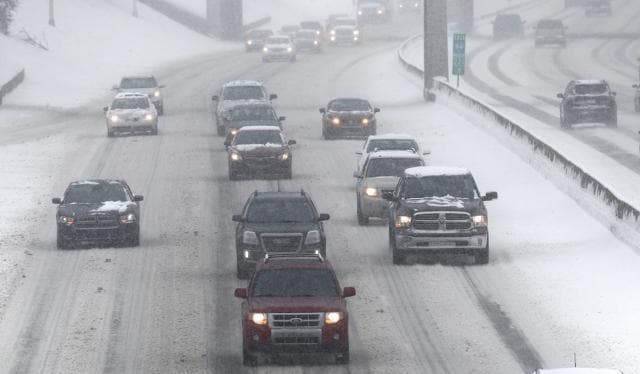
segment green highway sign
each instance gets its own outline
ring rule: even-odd
[[[465,61],[465,54],[466,34],[462,34],[456,33],[453,37],[453,43],[452,66],[452,75],[464,75]]]

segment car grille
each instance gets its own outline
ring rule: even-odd
[[[277,156],[243,156],[244,160],[244,164],[249,167],[261,168],[265,168],[277,166],[279,162]]]
[[[117,218],[110,215],[102,214],[98,214],[85,217],[81,218],[77,220],[75,225],[76,229],[101,229],[118,228],[118,222]]]
[[[302,243],[302,233],[268,233],[266,234],[261,234],[261,239],[263,247],[266,252],[297,252],[300,250]]]
[[[286,49],[284,48],[275,48],[271,47],[273,48],[269,48],[269,52],[277,53],[281,53],[286,52]]]
[[[270,316],[270,327],[274,329],[283,328],[293,329],[316,328],[322,327],[322,321],[323,313],[272,313]]]
[[[413,228],[417,230],[432,231],[464,231],[472,229],[473,226],[471,220],[470,214],[465,212],[430,212],[426,213],[415,213],[413,220]]]

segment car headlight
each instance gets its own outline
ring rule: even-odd
[[[358,12],[358,15],[362,15],[363,13],[360,9]]]
[[[339,125],[340,123],[340,119],[339,117],[335,117],[331,119],[331,123],[335,125]]]
[[[377,13],[380,15],[384,13],[384,10],[380,9],[379,10],[378,8]]]
[[[353,39],[354,41],[358,41],[359,38],[356,36],[354,36]]]
[[[335,35],[336,33],[336,31],[335,30],[331,30],[330,33],[331,35]]]
[[[145,118],[146,121],[151,121],[155,118],[154,117],[151,113],[147,113],[149,114],[146,114],[144,118]]]
[[[293,50],[293,48],[292,47],[288,47],[287,50],[287,52],[292,52]]]
[[[129,214],[128,214],[120,216],[120,223],[125,224],[127,224],[132,223],[136,221],[136,217],[135,214],[131,213]]]
[[[340,312],[327,312],[325,315],[325,324],[335,324],[339,322],[342,318],[342,313]]]
[[[331,41],[335,41],[336,39],[336,38],[333,34],[330,38]]]
[[[281,154],[277,157],[282,161],[285,161],[289,159],[289,153],[287,152]]]
[[[371,187],[366,187],[364,191],[367,196],[372,197],[376,197],[379,195],[379,191],[377,188]]]
[[[312,230],[307,233],[304,244],[307,245],[317,244],[320,243],[321,237],[319,230]]]
[[[253,41],[252,40],[248,40],[247,43],[248,45],[252,45],[253,43]]]
[[[314,40],[313,44],[316,45],[318,45],[318,41],[316,40]]]
[[[258,245],[258,239],[256,233],[252,231],[244,231],[243,234],[242,238],[242,242],[245,244],[254,245]]]
[[[242,156],[238,153],[236,152],[232,152],[230,156],[230,159],[233,161],[238,161],[242,160]]]
[[[395,221],[395,227],[398,228],[406,228],[410,226],[412,220],[411,216],[405,216],[399,215],[401,216],[396,216]]]
[[[153,95],[155,97],[160,97],[161,94],[159,90],[156,90]]]
[[[117,115],[113,115],[110,117],[110,121],[115,123],[116,122],[120,121],[119,120],[119,117]]]
[[[250,317],[251,321],[257,325],[266,325],[268,322],[267,314],[265,313],[250,313]]]
[[[71,225],[72,225],[75,223],[75,219],[74,217],[66,216],[59,216],[58,218],[58,222],[62,224]]]
[[[488,222],[487,221],[487,216],[485,215],[477,215],[471,217],[474,225],[476,227],[487,227]]]
[[[228,131],[230,131],[230,134],[235,136],[238,132],[238,129],[234,128],[232,128]]]
[[[263,53],[264,51],[265,53],[269,51],[270,50],[266,47],[264,47],[263,49]]]
[[[320,35],[320,30],[316,30],[316,34],[319,35]]]
[[[360,31],[359,33],[359,30],[353,30],[353,35],[359,35]]]
[[[369,119],[367,118],[363,118],[361,122],[362,122],[363,125],[368,125],[369,123]]]

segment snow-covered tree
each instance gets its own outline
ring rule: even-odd
[[[0,0],[0,33],[4,34],[8,34],[10,24],[12,20],[13,15],[13,11],[14,11],[18,4],[18,0]]]

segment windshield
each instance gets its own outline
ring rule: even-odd
[[[315,39],[317,35],[317,34],[315,31],[311,30],[306,30],[302,31],[298,31],[296,34],[296,38],[307,39]]]
[[[158,86],[157,82],[156,82],[155,78],[151,77],[147,77],[143,78],[125,78],[121,80],[120,87],[121,89],[144,88],[154,88]]]
[[[268,223],[272,222],[291,223],[307,223],[315,221],[315,216],[312,208],[305,199],[257,199],[253,201],[249,207],[247,214],[247,222],[256,223]]]
[[[423,166],[422,160],[415,158],[374,158],[369,160],[366,171],[366,177],[372,177],[391,176],[400,177],[407,168],[419,166]]]
[[[418,147],[417,143],[411,139],[374,139],[369,141],[366,151],[368,153],[372,152],[376,150],[412,150],[417,151]]]
[[[234,139],[233,143],[237,145],[248,144],[276,144],[281,145],[284,143],[281,135],[279,131],[271,130],[262,131],[260,130],[252,130],[250,131],[242,131],[238,132]]]
[[[74,203],[78,203],[82,204],[89,203],[99,203],[107,201],[129,201],[128,196],[123,186],[117,183],[89,183],[85,184],[76,184],[69,186],[65,193],[63,200],[65,204]]]
[[[477,197],[475,185],[471,176],[467,175],[444,175],[438,176],[410,177],[406,179],[406,182],[401,192],[402,197],[407,198],[417,198],[440,197],[450,196],[460,198],[473,199]]]
[[[252,30],[254,31],[250,31],[247,35],[247,37],[252,38],[265,38],[270,36],[274,33],[272,31],[268,30]]]
[[[269,38],[267,41],[268,44],[289,44],[290,41],[289,38]]]
[[[149,108],[149,100],[146,98],[128,98],[124,99],[115,99],[111,105],[111,109],[145,109]]]
[[[606,84],[579,84],[574,87],[574,92],[579,95],[584,95],[605,94],[608,90]]]
[[[326,270],[316,269],[280,269],[276,270],[263,270],[257,273],[253,281],[252,296],[257,297],[336,297],[340,296],[339,290],[332,273]]]
[[[312,29],[316,30],[317,29],[321,29],[322,26],[319,23],[315,22],[301,22],[301,27],[305,29]]]
[[[259,86],[230,86],[224,88],[223,93],[223,100],[262,100],[266,98],[266,96],[263,88]]]
[[[240,107],[235,107],[232,111],[231,117],[233,121],[273,121],[277,120],[275,113],[271,107],[265,106],[244,106]]]
[[[342,99],[338,100],[334,100],[329,104],[328,109],[332,111],[370,111],[371,108],[369,104],[366,100],[356,99]]]

